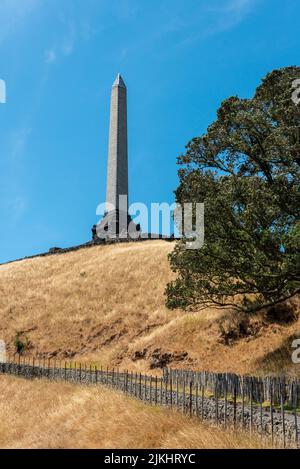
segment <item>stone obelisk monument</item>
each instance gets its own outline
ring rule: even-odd
[[[128,153],[127,130],[127,90],[124,81],[119,73],[112,87],[111,99],[110,120],[109,147],[107,173],[107,180],[106,203],[111,204],[117,209],[119,209],[119,195],[128,195]]]
[[[109,144],[108,155],[106,198],[106,212],[103,218],[97,226],[93,228],[93,240],[101,239],[126,238],[132,235],[132,237],[139,232],[139,226],[135,225],[128,213],[128,152],[127,129],[127,91],[126,86],[120,74],[118,74],[112,88],[111,98],[110,119]]]

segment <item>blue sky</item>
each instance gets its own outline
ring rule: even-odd
[[[0,104],[0,262],[48,250],[52,246],[68,246],[89,241],[91,226],[97,221],[96,206],[105,199],[110,90],[116,74],[120,71],[128,87],[129,166],[130,202],[172,202],[177,180],[176,158],[190,139],[203,133],[215,117],[216,111],[222,100],[232,95],[250,97],[264,75],[275,68],[299,64],[299,1],[259,0],[0,0],[0,79],[5,80],[7,88],[7,104]]]

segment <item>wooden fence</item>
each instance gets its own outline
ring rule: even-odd
[[[283,376],[279,377],[274,377],[270,376],[266,377],[241,376],[230,373],[197,372],[196,371],[166,368],[163,371],[164,378],[168,380],[179,381],[180,384],[192,382],[195,386],[197,383],[199,387],[203,387],[211,392],[215,392],[224,397],[226,393],[236,394],[237,397],[252,400],[256,403],[267,402],[273,402],[274,405],[281,405],[282,403],[288,407],[297,409],[300,404],[300,379],[295,378],[287,379]]]
[[[86,365],[82,363],[53,360],[38,360],[19,357],[16,359],[10,359],[5,363],[0,363],[0,373],[11,374],[31,379],[38,378],[44,378],[82,384],[102,385],[120,390],[127,394],[144,401],[151,405],[160,405],[178,409],[183,413],[193,417],[199,418],[227,428],[242,429],[251,433],[255,432],[262,438],[270,438],[274,446],[299,448],[299,442],[299,380],[287,380],[283,378],[270,377],[260,378],[224,373],[195,372],[188,370],[180,370],[165,368],[162,377],[139,373]]]

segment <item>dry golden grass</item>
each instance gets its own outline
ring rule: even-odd
[[[216,371],[230,371],[239,373],[278,372],[284,370],[292,374],[299,374],[298,366],[292,364],[290,357],[292,338],[300,332],[299,322],[286,326],[273,324],[263,327],[256,337],[242,339],[230,347],[218,342],[219,332],[217,320],[224,313],[210,308],[197,313],[187,313],[167,310],[164,304],[164,291],[166,283],[172,278],[167,258],[168,253],[174,245],[161,240],[119,245],[100,246],[60,255],[21,261],[16,263],[0,266],[0,338],[5,340],[11,353],[14,349],[14,339],[17,332],[21,331],[31,340],[32,348],[28,353],[33,356],[50,356],[132,369],[149,370],[152,352],[158,348],[163,352],[189,352],[185,360],[172,362],[172,366],[186,367]],[[145,358],[133,361],[134,353],[145,350]]]
[[[182,415],[178,412],[146,405],[115,391],[108,390],[104,388],[86,387],[64,383],[41,381],[27,381],[20,378],[0,376],[0,397],[1,401],[0,414],[0,448],[147,448],[258,448],[267,447],[267,443],[263,443],[258,439],[250,438],[249,434],[235,433],[212,427]]]

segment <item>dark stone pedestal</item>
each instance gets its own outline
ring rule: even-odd
[[[135,224],[129,214],[125,212],[121,212],[117,210],[115,210],[105,214],[102,220],[98,224],[93,226],[92,231],[93,242],[98,242],[102,240],[106,241],[122,239],[126,240],[127,239],[138,239],[142,236],[140,225]]]

